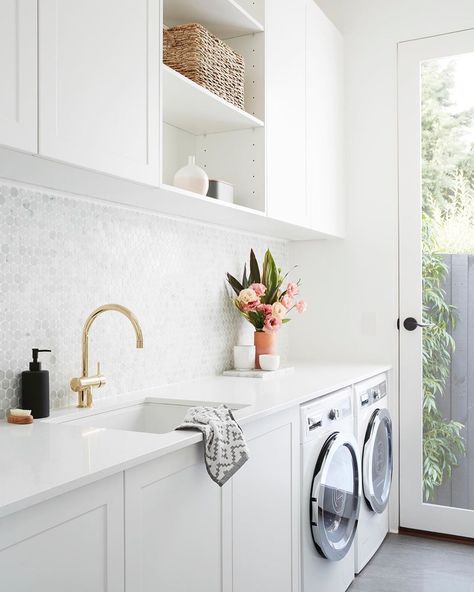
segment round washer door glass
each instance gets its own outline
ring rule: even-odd
[[[383,513],[388,503],[392,480],[393,464],[392,424],[389,412],[385,409],[377,409],[372,415],[368,425],[364,443],[363,456],[363,484],[364,496],[368,505],[374,512]]]
[[[310,519],[313,541],[320,554],[327,559],[336,561],[341,559],[349,552],[356,531],[360,505],[360,488],[359,465],[356,442],[353,436],[334,432],[326,441],[321,450],[315,469],[311,488],[310,507]]]

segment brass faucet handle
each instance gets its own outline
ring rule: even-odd
[[[70,382],[71,389],[75,392],[82,392],[88,389],[93,388],[100,388],[105,385],[107,381],[106,377],[100,374],[100,364],[98,364],[98,373],[96,376],[88,377],[89,376],[73,378]]]

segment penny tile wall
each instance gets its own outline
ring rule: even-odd
[[[252,246],[261,260],[266,247],[270,248],[278,263],[285,269],[288,264],[287,242],[170,217],[7,182],[0,182],[0,417],[18,404],[20,372],[28,368],[32,347],[52,349],[52,354],[42,354],[43,368],[50,370],[51,406],[56,408],[73,404],[77,396],[69,390],[69,380],[80,372],[81,331],[85,319],[95,307],[110,302],[122,303],[135,313],[143,328],[145,348],[135,350],[133,329],[126,318],[109,311],[98,318],[91,330],[90,349],[91,371],[99,359],[109,383],[94,395],[104,397],[178,381],[219,374],[232,365],[232,346],[239,340],[251,341],[251,328],[242,321],[232,306],[224,279],[227,271],[239,275]],[[284,356],[288,347],[284,329],[280,334],[280,349]]]

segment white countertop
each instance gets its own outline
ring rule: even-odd
[[[14,425],[0,421],[0,517],[107,476],[200,441],[202,437],[200,433],[182,431],[156,434],[107,429],[98,430],[53,422],[65,417],[83,417],[90,411],[71,408],[53,412],[51,421],[36,421],[30,425]],[[131,400],[147,397],[193,402],[226,403],[229,407],[246,405],[234,414],[240,424],[307,402],[390,369],[389,365],[363,364],[296,364],[294,373],[266,380],[244,378],[214,377],[170,385],[97,402],[97,407],[105,408]]]

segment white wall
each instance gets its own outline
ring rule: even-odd
[[[397,389],[398,335],[396,324],[398,310],[397,207],[397,42],[474,27],[474,2],[470,0],[316,0],[343,33],[345,41],[346,72],[345,81],[347,169],[347,240],[334,243],[314,243],[294,244],[291,249],[292,262],[299,265],[310,307],[304,321],[300,319],[291,326],[291,353],[320,358],[353,359],[390,362],[394,365],[393,390]],[[392,397],[392,413],[396,419],[398,406],[396,397]],[[395,498],[392,510],[398,506]]]

